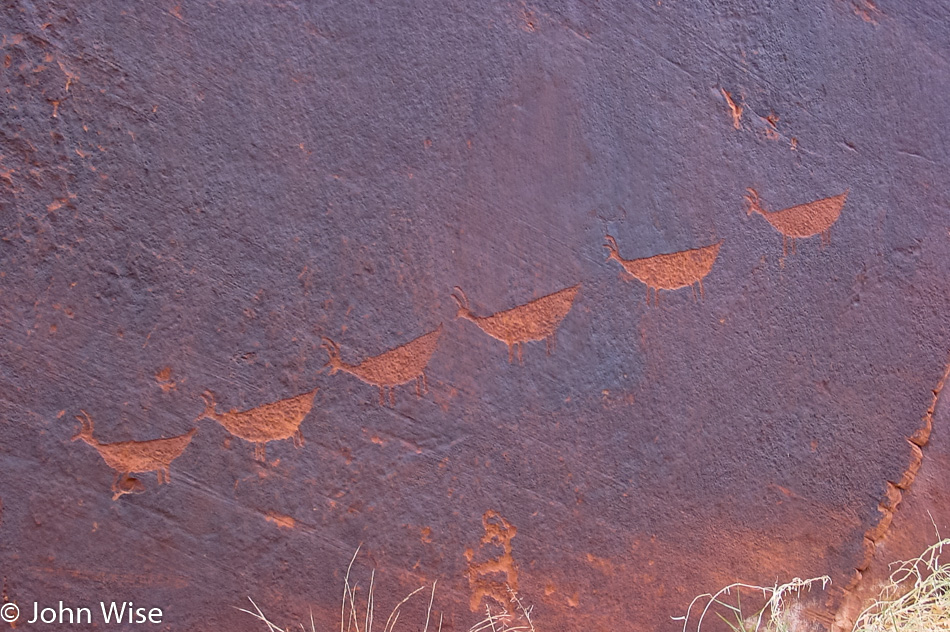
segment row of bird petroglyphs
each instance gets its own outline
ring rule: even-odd
[[[710,272],[718,256],[723,239],[714,244],[676,252],[633,259],[622,259],[616,239],[608,234],[604,246],[609,252],[607,259],[617,261],[622,267],[625,280],[636,278],[647,286],[647,303],[650,304],[650,290],[653,290],[654,304],[658,304],[659,290],[674,290],[690,286],[695,300],[698,285],[700,298],[704,296],[703,280]],[[822,247],[830,242],[830,229],[839,218],[849,192],[790,207],[777,211],[769,211],[764,208],[756,191],[750,188],[745,198],[748,204],[747,214],[759,213],[783,236],[783,255],[787,254],[789,240],[793,254],[795,250],[795,239],[809,238],[820,234]]]
[[[504,311],[487,316],[475,316],[468,306],[468,301],[460,288],[456,287],[452,296],[459,306],[456,317],[471,321],[490,336],[507,344],[510,363],[517,348],[519,361],[523,363],[522,344],[531,341],[546,341],[549,355],[553,350],[555,330],[569,312],[581,286],[578,284]],[[349,364],[342,359],[339,344],[324,336],[322,346],[329,355],[327,366],[331,375],[341,372],[347,373],[364,382],[378,387],[380,404],[384,405],[387,399],[394,406],[394,387],[412,382],[416,382],[416,393],[420,396],[428,390],[425,370],[437,346],[443,331],[441,323],[437,328],[395,348],[365,359],[356,364]]]
[[[579,283],[509,309],[482,316],[474,314],[464,292],[457,286],[451,295],[458,307],[455,318],[470,321],[486,334],[508,346],[508,362],[513,364],[516,353],[519,364],[523,364],[523,346],[525,342],[544,341],[549,355],[554,351],[556,331],[571,310],[581,288]],[[440,325],[410,341],[354,364],[343,361],[340,345],[325,336],[321,345],[329,355],[325,368],[332,375],[342,371],[378,388],[380,405],[395,405],[394,387],[415,382],[417,397],[429,391],[425,371],[438,346],[444,327]],[[210,419],[216,421],[233,435],[254,444],[254,459],[265,463],[267,442],[291,439],[298,448],[304,444],[300,426],[312,409],[317,388],[305,393],[242,411],[233,410],[218,413],[213,392],[204,392],[205,410],[194,420]],[[112,488],[114,500],[125,494],[143,491],[143,486],[130,474],[156,471],[160,484],[170,481],[169,466],[187,448],[196,430],[171,438],[101,444],[93,435],[93,420],[82,410],[80,431],[72,438],[82,440],[97,450],[103,459],[115,472]],[[607,261],[619,262],[625,279],[637,279],[647,286],[647,304],[653,289],[654,304],[658,303],[660,289],[669,291],[691,287],[694,298],[704,296],[703,279],[709,275],[717,259],[723,241],[686,250],[631,259],[622,259],[617,241],[608,234],[604,246],[608,251]],[[772,212],[764,208],[755,190],[748,189],[748,214],[759,213],[783,235],[783,254],[790,239],[794,253],[795,240],[821,235],[822,245],[830,242],[830,229],[841,213],[849,192]]]
[[[72,440],[82,440],[97,450],[103,459],[115,472],[112,488],[114,501],[125,494],[144,491],[144,487],[138,480],[131,477],[133,473],[157,472],[159,485],[170,481],[169,469],[172,461],[179,457],[187,447],[196,433],[197,428],[176,437],[148,440],[135,440],[111,443],[102,443],[93,436],[93,419],[83,410],[81,415],[75,418],[80,421],[80,429]],[[265,446],[267,442],[293,438],[294,446],[303,446],[303,439],[299,426],[310,412],[317,389],[306,393],[244,411],[233,410],[221,413],[217,413],[213,394],[207,390],[203,395],[206,407],[196,420],[207,418],[218,422],[232,434],[255,445],[255,459],[264,462],[266,457]]]
[[[97,450],[103,459],[115,472],[112,488],[114,501],[125,494],[144,491],[144,486],[130,474],[157,471],[159,484],[170,482],[170,463],[180,456],[190,443],[198,428],[193,429],[182,435],[170,438],[103,443],[93,437],[93,420],[84,410],[76,419],[80,421],[80,429],[72,440],[82,440]],[[221,413],[217,413],[213,394],[207,390],[203,395],[207,407],[196,420],[208,418],[218,422],[232,434],[254,444],[256,459],[263,462],[266,458],[265,447],[267,442],[292,438],[295,446],[303,446],[303,437],[298,427],[310,412],[317,389],[306,393],[244,411],[233,410]]]
[[[391,404],[395,404],[394,387],[415,381],[417,397],[428,391],[425,372],[445,327],[440,324],[436,329],[380,354],[366,358],[357,364],[349,364],[342,359],[339,345],[325,336],[322,345],[330,357],[326,365],[331,375],[342,371],[379,388],[379,405]],[[218,412],[213,392],[202,393],[206,409],[194,420],[212,419],[233,435],[254,444],[255,460],[266,462],[266,443],[290,438],[298,448],[305,442],[299,427],[312,410],[317,388],[305,393],[242,411],[234,410]],[[93,420],[82,410],[81,430],[73,439],[81,439],[95,448],[115,473],[112,489],[114,500],[125,494],[143,491],[143,486],[130,474],[157,471],[160,484],[169,481],[169,466],[188,446],[197,429],[177,437],[140,441],[129,441],[105,444],[93,438]],[[508,310],[484,317],[476,317],[461,305],[457,316],[472,320],[485,332],[508,344],[510,361],[516,345],[521,359],[521,343],[536,340],[547,340],[549,352],[553,350],[552,339],[557,327],[570,310],[580,286],[576,285]]]

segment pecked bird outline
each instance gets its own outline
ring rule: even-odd
[[[439,339],[444,329],[441,322],[437,328],[403,344],[377,355],[366,358],[356,364],[350,364],[342,360],[340,346],[325,336],[321,345],[328,352],[328,361],[324,368],[329,368],[331,376],[340,371],[349,374],[368,384],[379,387],[380,405],[385,405],[387,388],[390,405],[395,406],[394,387],[416,380],[417,397],[428,391],[428,387],[425,370],[438,344]]]
[[[106,464],[116,472],[112,485],[113,501],[130,491],[119,487],[120,476],[123,482],[132,480],[128,474],[156,471],[159,485],[170,482],[170,474],[169,470],[171,462],[180,456],[189,444],[198,429],[194,428],[184,434],[173,437],[139,441],[134,440],[110,443],[102,443],[94,437],[94,421],[85,410],[80,410],[82,416],[77,415],[76,419],[80,422],[80,430],[72,437],[72,441],[81,440],[96,449]]]
[[[654,290],[654,305],[659,303],[659,290],[674,290],[689,286],[693,291],[693,298],[697,298],[694,285],[698,285],[700,298],[704,298],[703,280],[710,272],[717,259],[719,251],[724,239],[710,245],[674,252],[633,259],[623,259],[620,255],[616,239],[607,233],[604,246],[609,251],[607,261],[614,260],[619,262],[628,278],[635,278],[647,286],[647,303],[650,304],[650,288]]]
[[[556,330],[571,309],[582,284],[576,284],[515,307],[485,316],[477,316],[470,310],[468,299],[460,287],[455,286],[452,296],[458,306],[456,317],[472,322],[485,333],[494,338],[505,343],[508,348],[509,363],[513,362],[515,351],[517,351],[519,364],[523,364],[523,343],[531,341],[545,341],[547,354],[551,355],[556,345]]]

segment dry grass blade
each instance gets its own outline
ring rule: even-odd
[[[672,618],[677,621],[683,621],[683,632],[688,632],[693,608],[706,600],[693,629],[697,632],[701,632],[703,621],[715,607],[726,608],[735,619],[731,621],[718,612],[715,613],[735,632],[782,632],[792,629],[792,624],[789,620],[787,603],[791,597],[796,596],[804,589],[810,589],[819,582],[823,590],[831,580],[828,576],[806,579],[795,578],[788,582],[769,587],[735,582],[713,594],[708,593],[696,596],[689,604],[686,615]],[[767,599],[765,603],[759,610],[747,615],[743,612],[740,592],[744,590],[760,594]],[[725,600],[726,595],[732,595],[735,590],[736,604],[730,603]]]
[[[950,546],[950,539],[943,539],[928,548],[918,557],[899,564],[891,574],[889,583],[884,587],[878,600],[862,612],[855,623],[854,632],[950,632],[950,562],[941,564],[940,556],[945,546]]]
[[[266,618],[261,610],[253,600],[249,596],[248,598],[255,610],[254,612],[241,608],[236,608],[237,610],[251,615],[263,622],[268,628],[268,632],[285,632],[284,630],[271,622]],[[312,613],[311,615],[311,623],[312,621]]]
[[[360,605],[357,595],[358,584],[351,584],[350,579],[352,568],[360,549],[358,547],[349,564],[345,575],[340,616],[340,632],[373,632],[373,625],[375,617],[375,570],[371,574],[369,586],[363,606],[363,613],[359,613]],[[392,632],[399,618],[401,607],[412,597],[426,588],[426,586],[420,586],[396,604],[386,621],[383,632]],[[254,601],[249,599],[255,611],[240,608],[236,609],[251,615],[265,624],[269,632],[287,632],[268,619]],[[431,619],[436,584],[433,583],[423,632],[427,632]],[[316,632],[312,609],[310,613],[311,632]],[[438,632],[441,632],[442,618],[440,613]],[[307,632],[303,625],[299,624],[301,629]]]
[[[486,617],[471,627],[469,632],[484,632],[488,630],[492,632],[536,632],[531,616],[532,607],[525,607],[515,591],[511,587],[506,585],[510,602],[514,607],[514,613],[503,607],[500,612],[493,612],[490,606],[486,606]]]

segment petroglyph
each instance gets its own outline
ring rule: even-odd
[[[301,447],[305,441],[298,427],[311,411],[314,398],[318,388],[306,393],[293,397],[266,404],[244,411],[232,410],[218,414],[215,409],[216,405],[213,393],[206,391],[202,396],[205,401],[206,407],[202,414],[197,417],[196,421],[206,418],[215,420],[223,426],[233,435],[255,444],[255,459],[262,462],[266,461],[266,442],[292,438],[296,447]]]
[[[831,239],[830,228],[837,220],[845,203],[849,190],[841,194],[771,212],[764,208],[756,191],[750,188],[745,198],[748,203],[747,214],[759,213],[777,230],[783,235],[783,254],[787,254],[787,246],[790,239],[792,252],[795,253],[795,238],[807,238],[820,234],[822,246],[829,244]]]
[[[348,364],[342,360],[339,345],[328,338],[324,337],[322,347],[327,351],[329,358],[327,365],[332,375],[339,371],[351,374],[364,382],[379,387],[380,404],[385,405],[387,388],[390,405],[395,405],[393,388],[416,379],[416,392],[418,397],[429,390],[424,370],[436,348],[444,326],[440,323],[436,329],[406,343],[381,354],[367,358],[357,364]]]
[[[467,297],[459,287],[455,287],[452,296],[459,308],[456,317],[471,321],[488,335],[507,344],[509,362],[513,362],[515,349],[517,351],[519,363],[523,363],[523,343],[531,341],[545,341],[547,353],[552,353],[556,345],[555,333],[557,328],[569,312],[581,285],[577,284],[513,308],[486,316],[477,316],[471,311]]]
[[[503,607],[509,603],[509,591],[518,592],[518,568],[513,557],[511,540],[517,535],[517,529],[496,511],[488,510],[483,516],[482,520],[485,533],[479,542],[478,553],[482,553],[488,546],[500,547],[501,551],[496,557],[480,562],[475,561],[477,554],[473,549],[466,549],[465,554],[468,565],[467,574],[471,591],[470,609],[474,612],[480,609],[483,598],[487,597],[495,600]]]
[[[707,246],[666,254],[660,254],[649,257],[628,260],[621,258],[616,240],[611,235],[606,235],[606,242],[603,246],[609,250],[607,261],[614,260],[621,264],[626,274],[644,283],[647,287],[647,303],[650,304],[650,289],[654,289],[654,304],[658,303],[659,289],[673,290],[689,286],[693,289],[694,300],[696,296],[694,285],[698,285],[700,297],[704,297],[703,279],[709,274],[718,256],[720,247],[724,240]]]
[[[198,429],[194,428],[185,434],[174,437],[141,441],[128,441],[104,444],[93,437],[93,421],[86,411],[80,410],[82,416],[75,416],[81,425],[78,433],[72,437],[72,441],[81,440],[95,448],[103,459],[115,472],[112,488],[114,501],[125,493],[133,493],[138,490],[135,479],[129,478],[128,474],[156,471],[159,484],[170,482],[169,468],[172,461],[181,455]]]

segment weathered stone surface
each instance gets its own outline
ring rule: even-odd
[[[439,580],[436,602],[448,629],[465,630],[479,618],[469,607],[514,583],[544,630],[670,630],[693,596],[729,583],[831,574],[837,588],[812,609],[816,621],[831,621],[857,568],[867,565],[866,534],[884,543],[907,506],[943,502],[950,461],[915,457],[907,443],[927,444],[923,421],[950,350],[948,191],[950,17],[941,2],[826,0],[799,3],[457,2],[408,3],[12,2],[0,12],[0,314],[3,334],[0,349],[0,555],[5,597],[20,604],[120,600],[165,608],[167,630],[258,629],[238,607],[250,596],[284,625],[313,615],[324,628],[337,620],[343,572],[357,544],[365,554],[355,572],[379,569],[379,612],[421,583]],[[98,443],[141,442],[196,433],[157,484],[155,444],[126,444],[154,470],[125,476],[76,436],[82,410],[93,419]],[[242,411],[275,424],[249,443],[202,413],[213,400],[215,415]],[[950,514],[934,513],[942,534],[950,533]],[[608,260],[608,234],[625,266]],[[464,288],[463,319],[452,293]]]
[[[878,597],[882,588],[891,581],[891,576],[903,562],[917,558],[929,547],[947,536],[947,527],[950,523],[950,407],[943,398],[943,392],[950,377],[950,363],[933,390],[933,399],[923,418],[921,428],[933,429],[920,449],[921,461],[913,460],[909,466],[915,470],[912,487],[902,494],[899,510],[894,511],[889,528],[880,538],[872,542],[867,552],[861,577],[852,584],[840,604],[836,613],[836,630],[850,631],[856,618],[870,601]],[[941,560],[946,561],[945,553]]]

